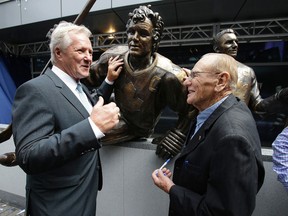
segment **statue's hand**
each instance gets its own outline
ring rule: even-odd
[[[49,30],[46,35],[46,39],[47,37],[49,41],[51,40],[51,36],[53,32],[56,28],[58,25],[59,24],[53,24],[55,25],[51,28]],[[67,23],[67,22],[63,20],[64,21],[60,21],[60,23]]]
[[[47,37],[49,41],[51,40],[51,36],[53,31],[55,30],[53,29],[57,29],[55,28],[59,25],[57,24],[53,24],[55,25],[51,28],[49,30],[46,35],[46,39]]]
[[[10,167],[15,166],[17,165],[16,156],[15,152],[9,152],[7,153],[6,153],[2,155],[0,155],[0,164],[4,166]]]
[[[161,158],[166,159],[171,158],[177,155],[181,150],[186,138],[185,134],[184,134],[180,131],[176,129],[173,129],[169,131],[168,132],[163,138],[160,139],[158,138],[153,139],[152,143],[157,144],[156,155],[157,155]]]
[[[0,143],[1,143],[9,139],[10,139],[10,138],[12,135],[12,122],[9,126],[2,131],[0,133]]]
[[[277,95],[275,95],[277,99],[286,103],[288,103],[288,87],[282,89],[277,93],[275,94]]]
[[[288,116],[283,113],[278,113],[276,114],[275,115],[275,119],[273,123],[273,126],[283,126],[285,124],[287,117]]]

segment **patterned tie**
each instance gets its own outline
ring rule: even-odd
[[[80,99],[81,102],[84,107],[85,107],[89,114],[90,114],[92,110],[92,106],[90,102],[89,102],[87,97],[83,90],[82,86],[80,82],[78,82],[77,85],[76,89],[77,89]]]

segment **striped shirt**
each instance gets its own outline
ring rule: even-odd
[[[273,143],[272,142],[273,154],[273,170],[277,173],[278,177],[278,180],[283,184],[287,191],[288,193],[288,127],[286,127],[277,137]]]

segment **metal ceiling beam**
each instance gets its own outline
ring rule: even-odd
[[[262,20],[241,21],[220,23],[204,24],[171,27],[164,28],[163,35],[160,45],[162,47],[197,45],[211,44],[214,36],[220,31],[227,28],[232,28],[236,33],[240,43],[260,42],[264,42],[280,40],[288,40],[288,17],[286,18],[281,18]],[[127,37],[126,36],[126,32],[117,32],[112,34],[99,34],[93,35],[92,40],[93,48],[94,52],[98,52],[103,51],[116,44],[126,44]],[[46,55],[50,52],[48,42],[47,41],[43,42],[15,45],[8,45],[6,44],[3,46],[6,52],[11,52],[17,55],[26,55],[30,56],[42,54]]]

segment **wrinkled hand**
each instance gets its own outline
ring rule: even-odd
[[[166,159],[171,158],[177,155],[181,150],[183,146],[187,136],[180,131],[176,129],[172,129],[160,140],[156,138],[151,142],[158,145],[156,149],[156,155],[157,155],[161,158]]]
[[[118,54],[118,56],[114,57],[115,58],[111,57],[110,57],[108,61],[108,66],[107,79],[111,82],[117,79],[119,75],[122,70],[122,65],[124,64],[123,59],[120,59]]]
[[[165,168],[161,169],[163,170],[158,169],[153,172],[152,174],[152,178],[155,185],[167,193],[169,193],[170,190],[173,185],[175,185],[171,179],[170,178],[172,175],[171,171],[169,169]]]
[[[104,101],[102,97],[99,97],[99,101],[97,103],[93,108],[90,117],[91,119],[99,129],[100,129],[102,133],[106,133],[118,124],[119,120],[119,109],[114,102],[104,105]]]

